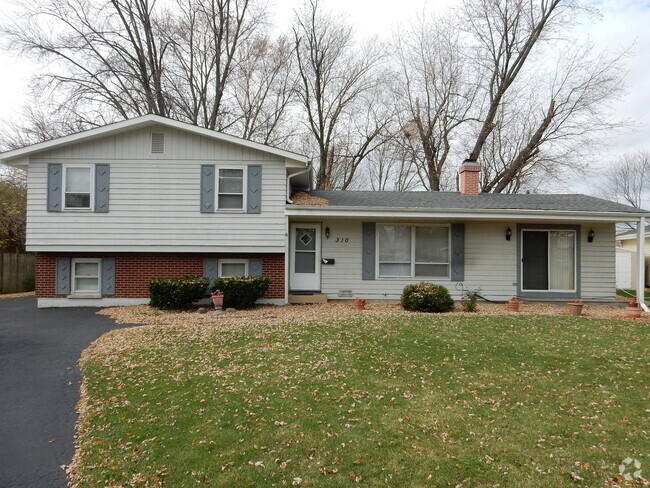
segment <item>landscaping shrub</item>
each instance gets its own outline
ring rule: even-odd
[[[205,296],[209,281],[207,278],[197,277],[186,277],[182,278],[159,278],[149,281],[150,305],[160,309],[172,309],[176,310],[188,309],[197,301]]]
[[[403,291],[401,299],[402,307],[406,310],[433,313],[451,312],[454,308],[454,301],[445,287],[425,282],[420,283],[406,286]]]
[[[253,306],[257,300],[262,298],[268,289],[271,281],[269,277],[247,277],[225,278],[219,278],[215,279],[212,291],[220,290],[224,296],[224,301],[223,306],[226,308],[232,307],[237,309],[248,308]]]
[[[463,297],[461,303],[463,311],[472,313],[477,312],[478,308],[477,307],[477,300],[479,296],[481,289],[475,290],[464,290]]]

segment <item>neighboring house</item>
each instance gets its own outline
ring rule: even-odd
[[[615,296],[615,223],[645,221],[646,211],[583,195],[534,195],[478,194],[480,166],[468,160],[460,167],[460,192],[386,192],[310,191],[310,168],[304,156],[156,116],[149,115],[0,154],[1,162],[28,170],[27,250],[37,254],[36,292],[39,306],[104,306],[148,302],[147,282],[155,277],[266,275],[273,280],[264,301],[281,304],[296,300],[367,298],[372,299],[398,299],[405,285],[425,280],[445,285],[456,299],[466,290],[479,289],[488,299],[505,300],[513,296],[535,299],[609,299]]]
[[[638,274],[637,253],[638,240],[637,237],[637,230],[628,230],[617,234],[616,262],[617,280],[617,287],[626,289],[631,288],[635,289],[638,282],[637,278]],[[645,236],[644,241],[645,257],[644,261],[645,275],[645,285],[647,288],[649,283],[648,274],[648,267],[650,263],[650,226],[646,226],[644,233]]]

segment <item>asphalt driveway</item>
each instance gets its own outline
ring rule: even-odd
[[[73,452],[73,439],[76,416],[74,409],[79,397],[80,374],[76,363],[83,349],[105,332],[126,326],[116,324],[108,317],[95,315],[96,309],[71,308],[65,309],[37,309],[35,297],[0,300],[0,487],[60,488],[66,486],[66,476],[61,466],[69,463]]]

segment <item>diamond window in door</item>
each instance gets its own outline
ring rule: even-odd
[[[316,247],[316,242],[315,235],[316,229],[312,228],[296,228],[296,250],[301,251],[315,251]]]
[[[316,229],[312,228],[296,228],[295,237],[295,255],[294,264],[296,273],[314,273],[316,265]]]

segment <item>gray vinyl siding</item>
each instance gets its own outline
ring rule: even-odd
[[[616,280],[616,261],[615,248],[616,236],[614,224],[590,225],[586,224],[581,227],[582,243],[582,265],[581,269],[582,297],[587,298],[609,298],[615,296]],[[593,243],[587,242],[588,231],[593,228],[595,236]]]
[[[480,288],[483,296],[496,300],[506,300],[517,295],[517,235],[514,231],[510,242],[505,239],[505,228],[517,229],[517,222],[465,222],[464,280],[460,282],[447,279],[427,280],[447,287],[455,299],[460,299],[462,295],[461,283],[464,288],[472,290]],[[409,279],[399,278],[379,278],[372,280],[363,280],[361,267],[362,253],[362,221],[324,220],[322,224],[323,228],[330,227],[330,239],[322,238],[322,258],[335,258],[335,265],[322,265],[322,291],[331,299],[339,298],[339,290],[350,290],[353,296],[375,299],[399,299],[404,286],[421,281],[422,278]],[[612,298],[615,294],[615,280],[614,225],[583,225],[581,234],[583,238],[581,263],[582,293],[583,298]],[[597,236],[593,243],[586,243],[586,235],[592,226]],[[349,238],[349,243],[336,243],[336,237]],[[451,224],[450,220],[425,223]]]
[[[28,171],[29,181],[28,198],[27,247],[29,251],[148,251],[154,249],[161,252],[228,252],[235,248],[240,252],[284,252],[286,179],[285,162],[281,157],[233,144],[216,141],[187,132],[153,126],[42,153],[30,160]],[[110,163],[110,212],[102,214],[79,211],[47,212],[47,163]],[[200,212],[200,190],[201,168],[203,164],[258,165],[263,166],[262,209],[260,214],[218,212],[206,214]],[[150,154],[151,143],[150,134],[157,131],[165,132],[165,154]]]

